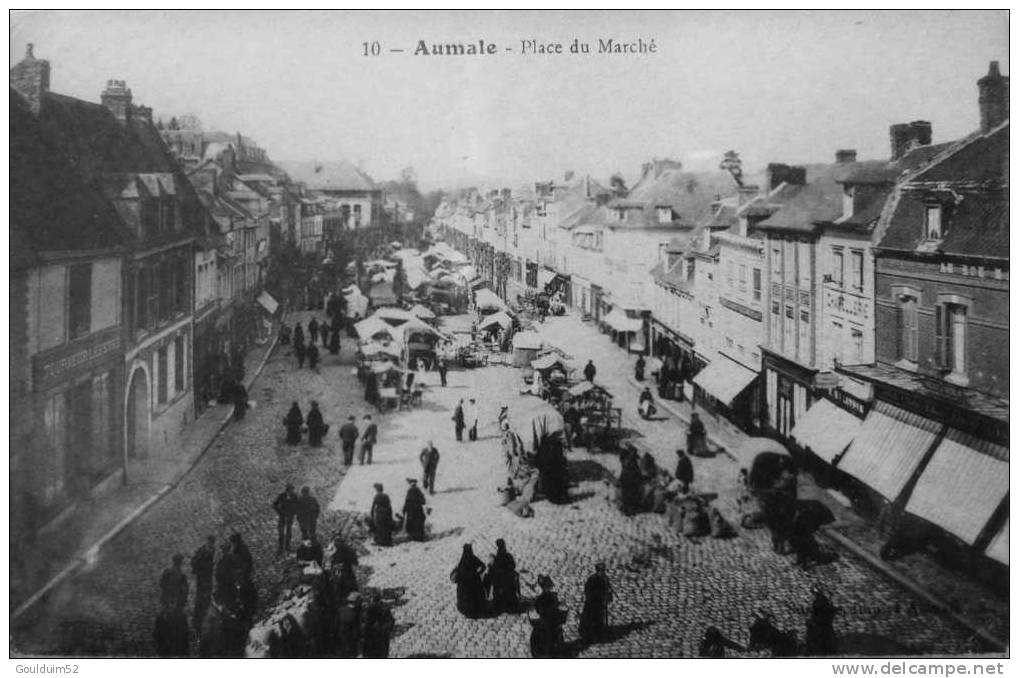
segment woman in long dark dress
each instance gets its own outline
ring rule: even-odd
[[[371,509],[372,528],[374,543],[381,546],[392,546],[393,514],[390,498],[384,493],[382,484],[375,483],[376,494]]]
[[[365,394],[365,400],[370,404],[375,405],[378,403],[379,395],[379,391],[378,376],[370,370],[366,377]]]
[[[425,541],[425,496],[418,487],[416,479],[408,479],[409,486],[406,496],[403,511],[405,518],[405,527],[408,537],[415,541]]]
[[[329,350],[330,354],[335,355],[339,353],[341,344],[340,343],[340,334],[338,329],[333,329],[330,336],[329,343]]]
[[[283,424],[287,429],[286,443],[290,445],[297,445],[301,443],[301,428],[304,423],[304,418],[297,402],[293,402],[291,407],[283,421]]]
[[[519,592],[518,577],[515,567],[515,559],[507,550],[505,542],[502,538],[496,540],[497,552],[489,569],[492,588],[492,601],[495,608],[498,612],[513,612],[517,610],[519,599]]]
[[[641,506],[642,492],[642,478],[637,458],[636,450],[631,449],[625,451],[619,478],[621,493],[622,512],[626,515],[632,515],[639,512]]]
[[[462,556],[457,566],[452,571],[449,579],[457,585],[457,608],[465,616],[469,618],[476,618],[483,612],[484,604],[484,594],[482,576],[486,566],[474,555],[471,544],[464,544]]]
[[[328,427],[325,424],[317,402],[312,400],[310,410],[307,416],[307,425],[310,445],[314,447],[320,446],[324,437],[328,431]]]

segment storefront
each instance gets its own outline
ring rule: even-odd
[[[603,319],[604,324],[612,336],[613,340],[616,344],[632,353],[645,353],[647,348],[645,325],[642,311],[632,310],[625,310],[620,307],[614,307]]]
[[[769,430],[786,441],[799,420],[806,414],[814,399],[814,390],[817,370],[807,368],[762,347],[762,370],[765,376],[765,385],[764,402],[760,405],[767,413],[766,423]]]

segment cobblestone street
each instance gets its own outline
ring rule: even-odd
[[[770,609],[782,628],[796,628],[801,636],[812,584],[823,582],[845,613],[836,619],[836,632],[887,635],[921,653],[965,651],[968,633],[945,616],[933,612],[862,563],[844,555],[836,562],[804,573],[773,552],[764,532],[741,530],[737,539],[689,542],[668,531],[664,516],[649,514],[628,518],[612,507],[604,473],[618,473],[616,457],[577,450],[569,454],[573,502],[560,506],[538,502],[532,519],[520,519],[498,504],[497,489],[506,479],[495,417],[501,405],[509,406],[511,417],[523,399],[519,369],[502,366],[451,372],[447,389],[429,372],[422,406],[382,416],[373,466],[354,466],[344,475],[338,457],[337,427],[348,414],[366,414],[361,388],[352,373],[352,342],[346,339],[340,361],[326,353],[320,373],[298,369],[288,351],[277,349],[251,393],[257,405],[243,422],[231,424],[179,486],[101,551],[92,569],[63,584],[24,618],[14,634],[17,651],[31,653],[152,655],[151,624],[157,610],[159,574],[178,550],[189,557],[207,532],[222,538],[240,530],[253,551],[262,603],[274,600],[280,569],[275,553],[275,517],[269,504],[284,482],[310,486],[325,507],[321,532],[328,534],[348,512],[368,512],[375,482],[382,482],[400,512],[409,477],[420,477],[418,452],[429,437],[441,451],[436,495],[429,497],[431,539],[423,543],[406,542],[402,533],[392,549],[367,545],[368,586],[402,590],[392,656],[527,657],[530,627],[525,613],[471,621],[458,614],[449,574],[467,541],[484,561],[503,537],[520,568],[525,600],[537,594],[532,587],[539,574],[550,574],[569,613],[566,640],[574,640],[584,581],[597,561],[605,561],[616,593],[610,619],[614,631],[610,641],[579,650],[584,657],[692,657],[705,627],[712,624],[743,645],[755,610]],[[623,426],[638,430],[637,444],[671,469],[685,430],[674,416],[645,423],[634,412],[637,390],[627,379],[632,367],[606,337],[570,318],[547,321],[540,329],[546,339],[584,362],[592,357],[599,370],[596,379],[611,391],[624,412]],[[306,412],[308,400],[318,399],[331,429],[326,448],[285,447],[280,420],[295,398]],[[726,455],[694,461],[699,490],[720,493],[722,511],[733,520],[736,466]],[[478,442],[455,442],[450,416],[456,400],[474,395],[480,400],[481,422]]]

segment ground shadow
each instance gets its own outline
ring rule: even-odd
[[[407,656],[406,659],[450,659],[454,657],[451,653],[416,653]]]
[[[454,487],[437,491],[435,494],[448,494],[464,492],[479,489],[475,486],[471,487],[467,487],[457,486],[459,487]]]
[[[435,541],[450,537],[455,537],[461,535],[464,531],[464,527],[457,527],[435,533],[429,534],[425,542]]]
[[[603,481],[610,477],[609,472],[600,464],[591,460],[568,460],[567,465],[570,482]]]
[[[574,503],[589,499],[597,495],[597,492],[590,490],[585,491],[572,493],[569,496],[570,503]]]
[[[409,623],[401,623],[394,626],[392,634],[392,638],[398,637],[406,633],[418,624],[415,622],[411,622]]]

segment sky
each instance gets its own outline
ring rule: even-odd
[[[917,119],[932,121],[935,143],[958,138],[978,128],[977,82],[994,59],[1008,75],[1008,11],[715,11],[349,11],[115,11],[15,12],[10,19],[11,66],[23,57],[26,43],[34,43],[35,57],[51,61],[51,90],[95,102],[108,79],[126,80],[136,103],[152,107],[158,116],[197,114],[205,127],[252,136],[277,161],[348,159],[379,180],[396,178],[403,167],[414,166],[422,188],[517,185],[558,178],[568,169],[604,181],[617,170],[634,182],[644,161],[668,156],[695,170],[715,168],[725,150],[737,149],[750,173],[770,162],[803,163],[832,161],[836,148],[856,148],[861,159],[888,157],[888,126]],[[432,43],[495,44],[496,54],[475,56],[414,55],[419,40]],[[655,53],[598,54],[600,39],[619,42],[654,41]],[[523,42],[562,43],[563,54],[522,54]],[[569,54],[574,39],[591,46],[589,54]],[[378,42],[379,56],[371,56],[371,43]]]

